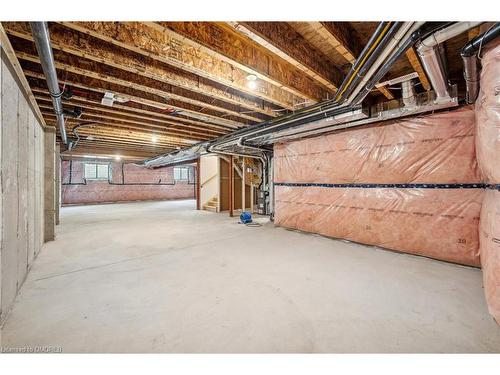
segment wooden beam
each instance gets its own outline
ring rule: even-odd
[[[210,104],[210,98],[205,96],[187,91],[152,79],[143,77],[110,67],[87,60],[69,55],[59,51],[55,51],[54,56],[56,68],[63,71],[83,75],[87,77],[98,79],[147,92],[161,96],[167,96],[169,99],[168,105],[177,105],[183,108],[185,103],[204,108],[227,115],[234,116],[236,121],[247,120],[254,122],[259,122],[265,119],[254,115],[239,112],[239,108],[231,104],[220,103],[216,105]],[[28,52],[20,50],[22,48],[18,43],[15,48],[18,58],[27,61],[41,64],[35,50]],[[30,46],[34,49],[34,45]],[[23,49],[27,49],[25,45]]]
[[[428,91],[432,88],[430,84],[424,69],[423,68],[417,55],[413,47],[412,47],[407,50],[406,55],[411,65],[415,71],[418,75],[423,88],[427,91]]]
[[[211,50],[182,36],[181,34],[165,29],[154,23],[122,22],[60,22],[65,26],[135,52],[166,63],[179,69],[193,73],[245,93],[262,99],[288,109],[294,109],[298,97],[285,89],[287,88],[271,84],[266,80],[260,85],[258,90],[253,90],[248,87],[246,77],[251,69],[242,69],[242,65],[231,64],[227,58],[223,59],[215,56]]]
[[[286,22],[228,22],[229,25],[258,44],[284,59],[309,76],[318,83],[325,86],[335,94],[342,81],[343,77],[343,73],[329,61],[327,57],[310,44]]]
[[[241,106],[244,110],[258,113],[273,117],[277,116],[275,108],[259,98],[245,96],[226,85],[214,82],[190,72],[170,66],[159,60],[150,57],[146,55],[133,52],[129,49],[125,49],[100,39],[95,38],[67,28],[57,24],[51,24],[50,28],[51,36],[51,45],[54,51],[61,51],[99,63],[104,64],[141,76],[157,80],[191,92],[205,95],[215,100],[230,103],[237,106]],[[8,22],[6,27],[9,34],[29,41],[33,40],[28,24],[23,22]]]
[[[309,22],[323,38],[334,47],[337,52],[347,60],[350,64],[354,64],[357,57],[361,51],[362,47],[361,43],[354,30],[345,22]]]

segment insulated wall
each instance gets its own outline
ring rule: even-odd
[[[476,104],[477,132],[477,155],[480,168],[485,177],[485,181],[489,186],[482,206],[480,225],[480,243],[481,263],[483,270],[484,287],[489,310],[499,324],[500,322],[500,184],[500,96],[498,90],[500,86],[500,42],[486,50],[481,61],[482,65],[482,70],[480,82],[481,88]]]
[[[61,174],[62,187],[61,192],[61,204],[81,204],[149,200],[188,199],[193,199],[195,195],[194,175],[190,173],[190,181],[174,181],[173,167],[150,169],[129,164],[123,164],[123,175],[121,162],[110,162],[110,180],[84,180],[84,168],[85,162],[77,160],[71,161],[62,161]]]
[[[44,179],[44,133],[28,102],[3,49],[1,50],[0,82],[0,162],[1,166],[0,233],[1,246],[0,251],[0,324],[3,322],[36,256],[42,247],[44,235],[44,203],[43,193]]]
[[[479,243],[477,230],[484,190],[480,188],[482,179],[475,157],[475,116],[473,108],[467,107],[452,111],[405,119],[347,130],[324,136],[276,145],[274,154],[275,210],[275,224],[283,226],[373,245],[473,266],[479,266]]]

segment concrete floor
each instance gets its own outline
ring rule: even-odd
[[[45,245],[17,299],[3,330],[3,348],[42,345],[60,346],[64,352],[464,352],[500,352],[500,329],[487,313],[479,270],[276,228],[271,223],[255,228],[236,224],[237,220],[226,215],[194,210],[194,201],[173,201],[74,207],[64,207],[56,241]]]

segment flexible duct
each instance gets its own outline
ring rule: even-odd
[[[430,82],[435,92],[437,102],[446,101],[450,99],[450,88],[446,76],[446,70],[439,51],[438,49],[438,45],[468,30],[481,24],[481,22],[458,22],[444,29],[437,31],[426,38],[421,42],[417,49],[421,62],[428,76]]]
[[[61,98],[62,93],[59,88],[59,84],[55,67],[52,49],[50,45],[50,36],[47,22],[30,22],[30,26],[32,30],[33,37],[47,84],[48,89],[53,102],[54,112],[56,116],[61,138],[64,144],[68,144],[63,112],[63,108]]]
[[[480,76],[480,71],[477,53],[480,49],[500,35],[500,23],[497,23],[486,32],[468,42],[463,48],[461,52],[464,68],[464,78],[466,82],[466,102],[469,104],[473,104],[478,96],[480,86],[479,82]]]

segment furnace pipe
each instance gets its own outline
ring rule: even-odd
[[[464,78],[466,82],[466,102],[469,104],[473,104],[476,100],[479,93],[480,85],[479,81],[480,79],[480,68],[477,54],[480,48],[482,48],[490,42],[497,38],[500,34],[500,23],[497,23],[486,32],[468,42],[463,48],[461,52],[461,56],[463,61],[464,71]]]
[[[481,24],[481,22],[458,22],[444,29],[437,31],[426,38],[421,42],[417,49],[421,62],[428,76],[430,82],[436,94],[436,100],[437,102],[450,100],[450,89],[446,74],[446,70],[438,49],[438,45],[468,30]]]
[[[59,84],[55,67],[52,49],[50,45],[50,36],[47,22],[30,22],[30,26],[32,30],[33,37],[39,57],[50,95],[52,99],[54,111],[59,127],[61,139],[64,144],[68,143],[63,112],[62,100],[61,99],[62,93],[59,88]]]

